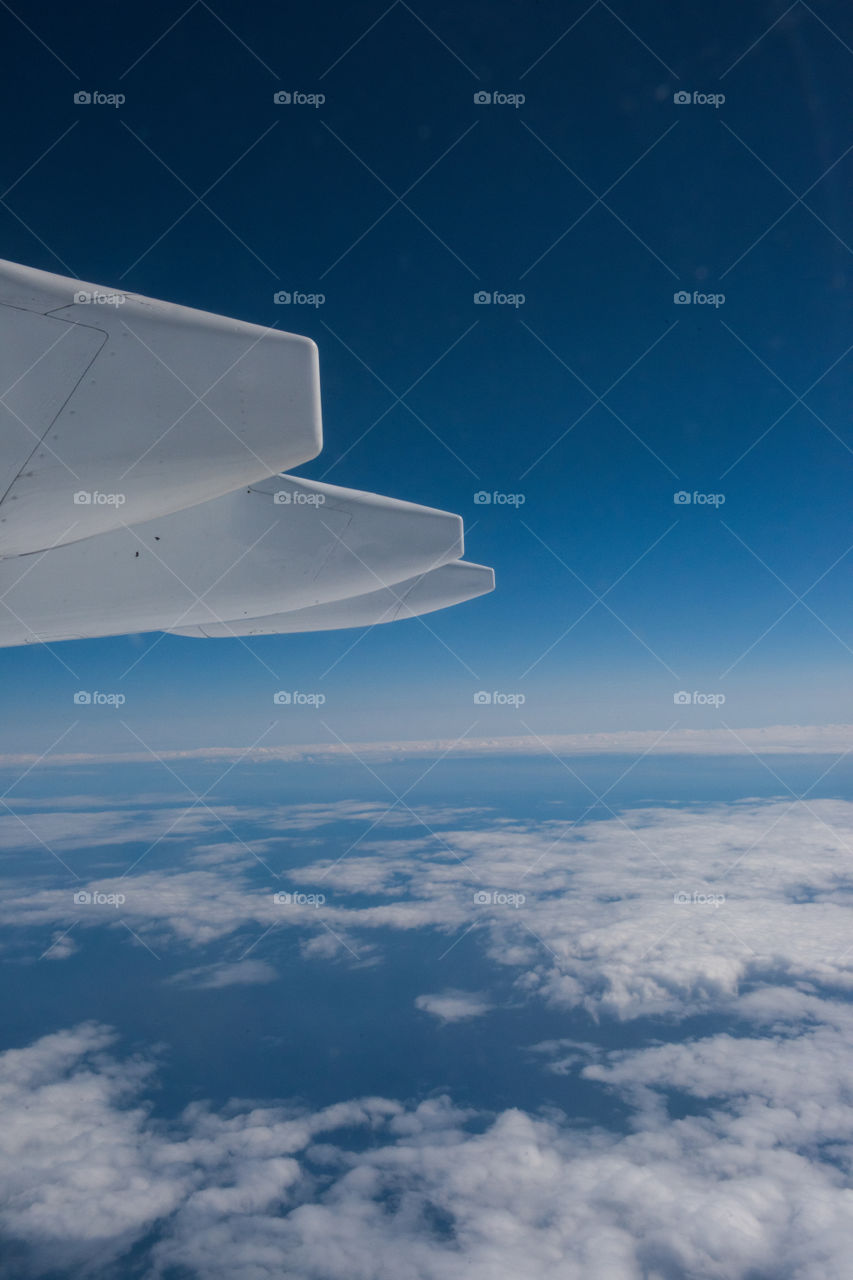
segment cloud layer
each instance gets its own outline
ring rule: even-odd
[[[628,1133],[569,1125],[553,1111],[541,1117],[510,1109],[495,1116],[460,1110],[444,1097],[411,1106],[372,1097],[310,1112],[275,1104],[232,1104],[219,1111],[195,1102],[170,1126],[154,1120],[144,1099],[153,1067],[140,1059],[116,1057],[110,1031],[87,1023],[0,1056],[0,1093],[9,1122],[0,1133],[0,1181],[5,1205],[0,1224],[22,1276],[58,1265],[63,1272],[117,1276],[130,1247],[154,1231],[156,1240],[145,1248],[144,1276],[165,1278],[175,1266],[209,1280],[239,1275],[246,1280],[386,1280],[516,1280],[519,1275],[568,1280],[602,1274],[613,1280],[694,1275],[723,1280],[772,1275],[777,1280],[839,1280],[848,1274],[853,1237],[850,1178],[853,1167],[853,1018],[850,1007],[785,989],[767,988],[755,1003],[753,1034],[735,1040],[721,1034],[674,1045],[606,1054],[578,1071],[621,1095],[633,1115]],[[671,1090],[691,1098],[695,1112],[676,1120],[666,1110]],[[353,1130],[367,1139],[352,1146]]]
[[[374,763],[430,756],[558,755],[565,756],[616,754],[740,755],[745,754],[845,754],[850,744],[853,725],[774,725],[756,728],[633,730],[567,735],[519,735],[467,737],[455,739],[345,743],[338,739],[310,744],[247,747],[190,747],[158,751],[155,758],[170,763],[183,760],[277,762],[309,761],[313,763],[360,760]],[[97,764],[151,763],[152,751],[132,750],[123,752],[7,753],[0,754],[0,768],[58,767]]]
[[[306,959],[376,960],[392,933],[418,931],[435,959],[448,952],[440,981],[453,984],[455,945],[468,935],[514,981],[519,995],[622,1018],[698,1013],[732,1003],[748,984],[796,981],[829,984],[838,992],[853,988],[853,803],[839,800],[784,800],[638,809],[582,822],[518,822],[445,809],[390,813],[380,805],[293,806],[267,814],[251,844],[232,838],[218,815],[193,814],[196,842],[174,868],[127,849],[127,871],[65,888],[13,882],[0,899],[0,921],[12,929],[35,928],[34,954],[58,958],[84,942],[87,928],[111,927],[124,942],[128,927],[158,955],[175,948],[219,947],[217,984],[240,979],[226,967],[251,950],[253,960],[274,964],[281,942],[295,930]],[[75,826],[56,836],[61,856],[86,838],[82,816]],[[97,842],[115,828],[106,815],[93,816],[92,839]],[[285,854],[290,862],[310,857],[279,878],[272,869]],[[146,833],[156,840],[157,825],[148,817]]]
[[[129,870],[86,883],[87,903],[74,903],[72,888],[12,882],[0,903],[0,921],[38,939],[54,960],[85,946],[88,929],[109,927],[125,942],[121,919],[149,946],[181,957],[175,981],[196,989],[273,982],[280,939],[299,940],[304,964],[380,964],[396,933],[419,931],[426,955],[424,991],[415,1001],[451,1041],[460,1022],[490,1016],[495,994],[450,984],[463,941],[480,948],[513,989],[513,1002],[533,1000],[590,1013],[590,1038],[527,1045],[531,1073],[548,1072],[617,1100],[624,1125],[574,1124],[552,1107],[541,1114],[461,1110],[450,1098],[346,1100],[318,1111],[266,1099],[217,1107],[195,1102],[173,1120],[158,1119],[151,1102],[162,1061],[125,1052],[110,1029],[86,1022],[0,1055],[0,1103],[9,1120],[0,1133],[0,1227],[16,1274],[122,1275],[132,1249],[146,1280],[172,1277],[320,1280],[515,1280],[520,1274],[555,1280],[707,1277],[711,1280],[842,1280],[853,1245],[853,1008],[843,999],[853,984],[853,803],[788,799],[636,809],[577,823],[512,821],[470,808],[396,812],[356,801],[284,807],[255,814],[251,845],[229,833],[231,813],[195,812],[179,862],[140,859],[132,810],[93,815],[88,834]],[[607,1050],[594,1037],[595,1020],[625,1021],[655,1016],[660,1041]],[[78,821],[49,827],[61,853],[86,847],[86,814],[70,805]],[[678,1039],[678,1020],[697,1014],[714,1015],[715,1032]],[[169,807],[142,824],[148,841],[175,818]],[[284,850],[291,868],[285,879],[267,875]]]

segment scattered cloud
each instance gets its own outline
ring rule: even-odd
[[[220,843],[194,845],[174,868],[144,859],[126,873],[80,882],[74,889],[10,880],[0,897],[0,921],[11,931],[31,927],[33,959],[69,928],[80,946],[89,927],[111,927],[122,940],[130,927],[158,954],[170,946],[198,948],[233,940],[256,961],[272,961],[294,930],[305,959],[376,960],[391,931],[419,931],[449,971],[465,951],[456,942],[484,949],[521,996],[614,1017],[684,1016],[732,1004],[757,983],[806,982],[853,991],[853,805],[848,801],[779,799],[681,807],[650,806],[584,821],[513,822],[446,810],[426,826],[416,813],[391,816],[380,806],[318,807],[283,806],[275,813],[281,836],[265,821],[251,847],[219,830]],[[322,854],[289,869],[286,882],[267,872],[284,850],[291,865],[295,856]],[[316,844],[313,833],[332,822],[334,829]],[[376,833],[378,818],[401,826]],[[58,941],[50,954],[59,959],[67,950]]]
[[[61,960],[66,959],[75,954],[79,949],[76,940],[72,935],[72,927],[59,931],[54,931],[49,945],[39,958],[49,960]]]
[[[415,1000],[415,1007],[434,1016],[443,1023],[450,1023],[469,1019],[483,1015],[493,1007],[486,997],[480,993],[449,989],[440,993],[419,995]]]
[[[266,984],[277,980],[278,974],[271,964],[260,960],[245,959],[233,962],[224,962],[187,969],[175,974],[170,980],[173,984],[199,989],[214,989],[237,985],[253,985]]]

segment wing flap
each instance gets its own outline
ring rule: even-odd
[[[494,571],[490,568],[458,560],[431,570],[390,587],[385,587],[341,600],[269,616],[245,620],[234,620],[194,627],[174,629],[174,634],[196,637],[216,638],[241,637],[368,627],[427,614],[491,592],[494,588]]]
[[[260,488],[253,487],[166,517],[15,560],[0,561],[0,645],[198,626],[235,618],[246,619],[319,605],[404,581],[462,556],[462,521],[455,515],[390,498],[277,476]]]

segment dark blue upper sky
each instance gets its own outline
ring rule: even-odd
[[[0,16],[7,68],[0,90],[7,127],[0,157],[0,257],[310,335],[320,344],[326,445],[305,475],[459,511],[467,520],[467,558],[496,566],[496,594],[443,614],[372,631],[208,643],[149,636],[3,652],[3,748],[43,749],[73,721],[75,688],[123,689],[128,722],[157,746],[253,741],[274,718],[274,689],[324,690],[326,722],[348,739],[454,736],[478,721],[477,733],[557,732],[719,723],[718,711],[672,705],[675,690],[726,692],[725,719],[736,725],[850,720],[851,342],[853,15],[840,3],[697,6],[540,4],[244,5],[50,5]],[[91,712],[65,742],[134,745],[110,710]],[[310,710],[273,728],[269,741],[326,739]],[[526,692],[523,713],[472,706],[478,688]],[[323,306],[275,305],[277,290],[325,295]],[[80,92],[125,95],[122,106],[74,102]],[[673,502],[677,492],[724,495],[724,505]],[[322,105],[274,102],[279,92],[326,95]],[[524,504],[474,502],[477,492],[523,496]],[[474,302],[477,292],[524,296],[520,304]],[[679,290],[725,302],[676,304]]]

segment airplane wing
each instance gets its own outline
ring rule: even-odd
[[[370,626],[429,613],[489,592],[494,589],[494,572],[489,568],[457,559],[399,583],[362,594],[273,615],[171,629],[174,634],[212,637],[265,635]]]
[[[492,570],[464,563],[462,519],[447,512],[280,473],[316,457],[322,446],[318,354],[314,342],[302,337],[0,261],[0,646],[156,630],[197,637],[256,635],[365,626],[433,611],[494,589]]]

